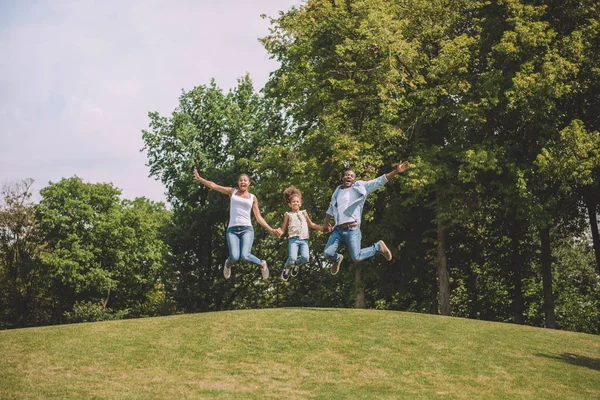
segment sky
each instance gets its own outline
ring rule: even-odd
[[[149,124],[148,112],[155,111],[166,117],[176,108],[181,91],[208,84],[213,77],[218,87],[226,91],[236,86],[238,78],[249,73],[257,90],[263,87],[272,71],[278,67],[257,39],[268,35],[270,23],[261,14],[276,17],[280,12],[302,4],[302,0],[185,0],[165,1],[139,0],[88,0],[18,1],[0,0],[0,184],[34,178],[34,200],[39,200],[38,190],[63,178],[77,176],[89,183],[109,182],[121,190],[123,198],[132,199],[143,196],[155,201],[165,201],[164,186],[149,175],[146,154],[140,151],[143,147],[142,132]]]

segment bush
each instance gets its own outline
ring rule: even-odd
[[[109,309],[104,309],[102,305],[94,302],[83,301],[81,302],[76,302],[71,312],[65,312],[64,314],[68,323],[94,322],[98,321],[115,320],[124,318],[129,312],[129,310],[110,311]]]

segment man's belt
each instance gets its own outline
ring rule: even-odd
[[[356,222],[349,222],[341,224],[340,224],[336,226],[338,228],[345,229],[359,226],[360,225]]]

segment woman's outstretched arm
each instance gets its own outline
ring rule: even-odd
[[[229,196],[232,194],[234,189],[230,187],[221,186],[213,182],[208,180],[201,177],[200,176],[196,169],[194,167],[194,175],[195,179],[212,190],[215,190]]]

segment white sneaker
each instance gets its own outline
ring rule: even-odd
[[[268,263],[264,260],[262,260],[261,269],[262,277],[264,280],[268,279],[269,275],[269,270],[267,264]]]
[[[225,278],[225,279],[229,279],[231,275],[231,268],[227,263],[227,259],[224,264],[223,270],[223,274]]]

